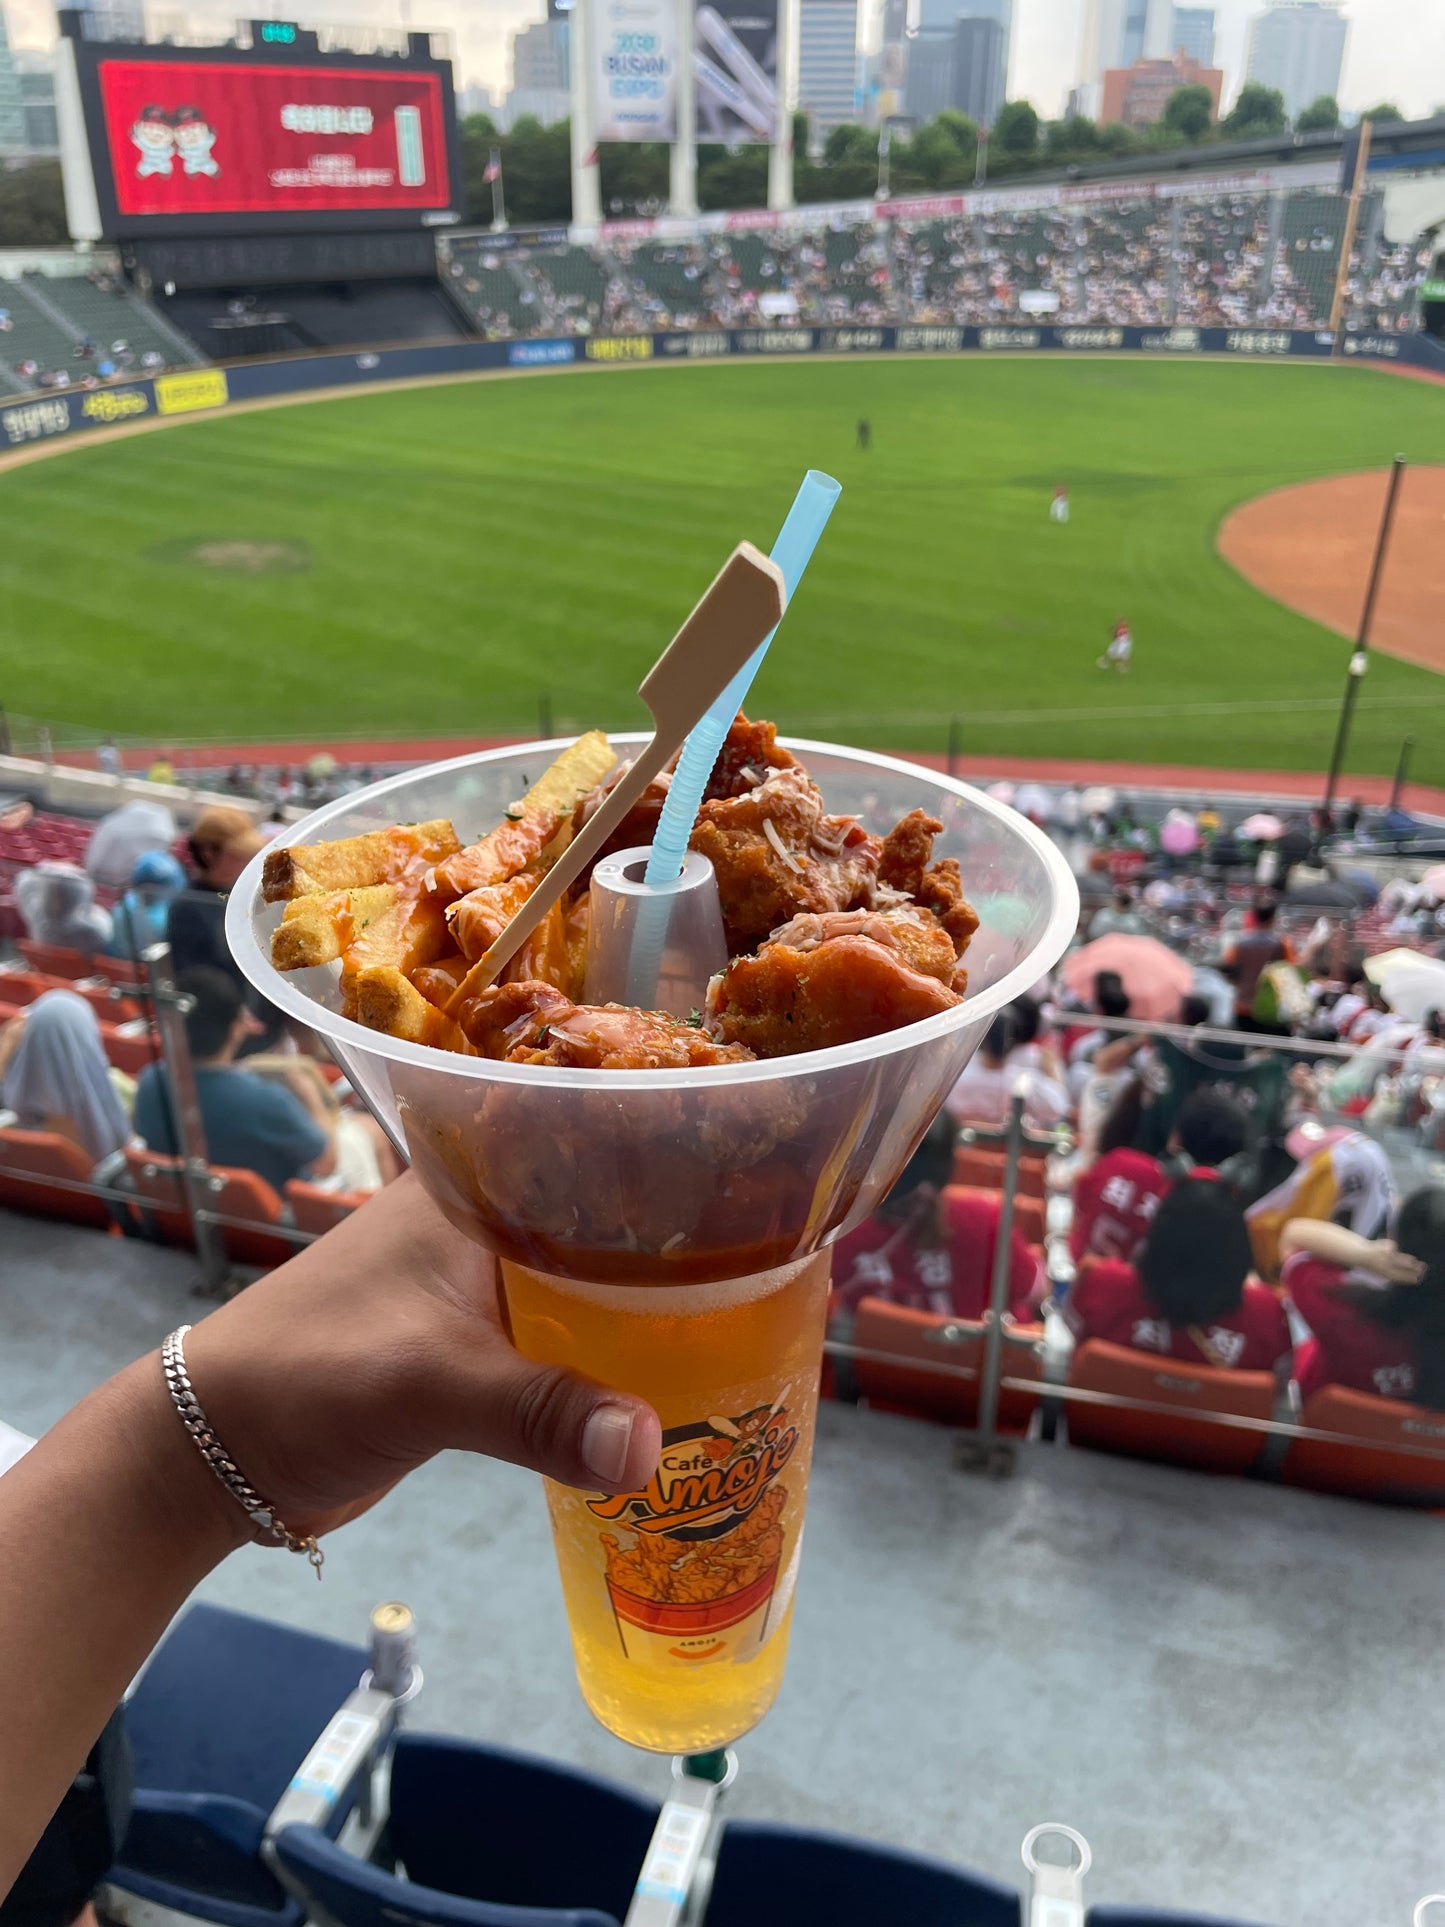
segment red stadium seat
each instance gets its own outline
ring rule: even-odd
[[[91,960],[95,974],[105,977],[110,982],[124,987],[145,985],[146,975],[144,968],[127,957],[116,957],[97,955]]]
[[[96,963],[90,955],[65,947],[41,943],[23,937],[17,945],[20,955],[32,969],[58,978],[73,979],[93,976]]]
[[[984,1324],[916,1310],[869,1296],[858,1305],[852,1343],[860,1350],[888,1354],[888,1360],[853,1358],[852,1369],[859,1394],[870,1406],[961,1426],[976,1425],[986,1331]],[[1018,1326],[1009,1321],[1005,1327],[1004,1374],[1009,1377],[1043,1379],[1039,1344],[1042,1326]],[[1025,1432],[1040,1400],[1035,1395],[1001,1390],[997,1423],[1002,1431]],[[970,1379],[951,1377],[927,1368],[941,1365],[968,1368],[977,1375]]]
[[[300,1180],[291,1180],[286,1187],[286,1201],[290,1207],[297,1228],[319,1236],[333,1228],[366,1202],[371,1193],[362,1191],[334,1191]]]
[[[19,1213],[108,1230],[115,1229],[106,1200],[63,1189],[62,1184],[85,1184],[92,1180],[92,1163],[85,1153],[69,1139],[54,1133],[0,1126],[0,1204]]]
[[[98,1018],[104,1023],[118,1024],[135,1020],[143,1014],[140,1004],[133,999],[114,996],[114,986],[102,979],[92,978],[70,982],[63,986],[72,990],[90,1003]]]
[[[0,999],[12,1005],[28,1005],[50,990],[75,988],[69,980],[55,978],[20,966],[0,965]]]
[[[1006,1153],[1002,1148],[972,1144],[960,1144],[954,1151],[952,1182],[957,1185],[998,1191],[1003,1187],[1006,1165]],[[1019,1161],[1018,1194],[1043,1199],[1046,1195],[1046,1162],[1044,1156],[1024,1154]]]
[[[1072,1387],[1143,1401],[1168,1409],[1143,1411],[1069,1400],[1066,1409],[1070,1444],[1222,1472],[1244,1473],[1256,1462],[1268,1441],[1268,1434],[1208,1423],[1201,1415],[1215,1413],[1265,1420],[1272,1418],[1277,1394],[1273,1373],[1220,1370],[1090,1339],[1075,1353],[1068,1381]]]
[[[1328,1443],[1300,1439],[1291,1443],[1280,1470],[1283,1483],[1370,1500],[1435,1508],[1445,1506],[1445,1412],[1328,1385],[1308,1398],[1301,1416],[1301,1426],[1346,1435],[1352,1442]],[[1417,1455],[1419,1448],[1431,1448],[1441,1456],[1431,1458]],[[1390,1446],[1414,1447],[1417,1451],[1389,1450]]]
[[[265,1228],[282,1222],[283,1204],[271,1186],[255,1173],[239,1168],[211,1166],[208,1173],[209,1203],[216,1212],[229,1218],[254,1220],[255,1230],[226,1226],[222,1231],[228,1255],[238,1263],[266,1267],[282,1264],[300,1248],[295,1241],[269,1234]],[[164,1242],[191,1247],[194,1241],[180,1159],[128,1146],[126,1160],[131,1179],[151,1228]]]
[[[99,1027],[102,1043],[108,1062],[117,1069],[133,1077],[138,1077],[143,1070],[160,1056],[159,1042],[149,1025],[141,1018],[122,1025],[101,1023]]]

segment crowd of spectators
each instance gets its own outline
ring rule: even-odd
[[[1198,198],[1148,198],[887,222],[836,216],[776,230],[728,232],[681,240],[616,237],[592,245],[498,252],[485,239],[453,243],[447,271],[478,323],[492,336],[736,327],[795,321],[817,324],[985,325],[1044,319],[1079,325],[1322,327],[1329,319],[1346,205],[1338,196],[1237,191]],[[1414,291],[1429,266],[1428,246],[1384,241],[1378,200],[1368,199],[1352,257],[1347,326],[1386,331],[1413,326]]]

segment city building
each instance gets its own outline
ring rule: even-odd
[[[1250,21],[1245,79],[1276,89],[1283,95],[1287,114],[1291,119],[1320,96],[1338,96],[1348,25],[1338,6],[1326,0],[1277,0]]]
[[[834,127],[854,121],[859,105],[858,0],[800,0],[798,54],[798,106],[809,118],[811,139],[820,143]]]
[[[498,112],[498,104],[489,88],[482,83],[470,82],[456,92],[456,106],[459,119],[481,114],[495,119]]]
[[[84,37],[98,41],[144,41],[146,37],[146,23],[141,0],[77,0],[76,10],[82,15]]]
[[[1132,128],[1150,127],[1161,121],[1170,96],[1182,86],[1206,85],[1211,97],[1211,119],[1218,119],[1224,78],[1222,69],[1203,66],[1185,54],[1176,54],[1167,59],[1138,59],[1128,68],[1106,70],[1102,83],[1100,118],[1105,122],[1120,122]]]
[[[1213,67],[1215,52],[1216,21],[1214,9],[1206,7],[1176,5],[1174,9],[1171,52],[1185,53],[1203,67]]]
[[[919,24],[909,43],[904,107],[909,118],[919,123],[946,109],[962,112],[981,125],[989,126],[1006,97],[1012,21],[1012,0],[920,0]]]
[[[54,90],[54,66],[52,54],[45,52],[23,50],[13,53],[13,63],[18,74],[24,121],[26,151],[31,158],[49,158],[59,153],[59,142]]]
[[[4,8],[0,5],[0,158],[24,158],[27,147],[25,118],[20,75],[17,68],[16,59],[10,48]]]
[[[1101,117],[1104,74],[1109,70],[1129,68],[1139,59],[1167,59],[1173,51],[1174,0],[1085,0],[1078,83],[1070,96],[1070,110],[1096,119]]]
[[[978,127],[991,127],[1005,98],[1008,48],[1006,29],[997,19],[966,15],[958,19],[955,30],[953,88],[951,105],[971,119]]]
[[[570,29],[566,16],[549,9],[549,17],[515,33],[512,40],[513,83],[506,102],[505,119],[508,128],[528,115],[547,125],[566,119],[571,112]]]

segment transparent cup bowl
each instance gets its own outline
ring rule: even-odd
[[[969,987],[964,1003],[929,1020],[848,1046],[788,1058],[686,1071],[590,1071],[506,1064],[434,1050],[368,1031],[341,1015],[338,965],[282,974],[270,965],[270,938],[282,910],[261,900],[261,857],[251,862],[229,898],[227,935],[242,971],[274,1004],[322,1034],[355,1087],[453,1222],[511,1262],[582,1282],[667,1286],[737,1279],[802,1259],[869,1214],[891,1186],[999,1009],[1032,987],[1060,957],[1077,923],[1077,888],[1060,852],[1021,816],[961,783],[916,765],[833,745],[791,741],[835,813],[853,814],[880,835],[911,809],[924,808],[945,824],[935,854],[956,856],[971,900],[1009,898],[1009,918],[980,926],[968,953]],[[356,835],[399,822],[449,817],[465,842],[488,831],[565,743],[513,746],[425,767],[381,782],[312,813],[286,836],[292,846]],[[612,737],[623,756],[647,738]]]

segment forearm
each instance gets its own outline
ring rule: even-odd
[[[1325,1220],[1299,1219],[1286,1222],[1280,1237],[1280,1253],[1285,1257],[1302,1252],[1342,1269],[1364,1268],[1375,1269],[1370,1260],[1376,1257],[1376,1249],[1372,1241],[1347,1228]]]
[[[153,1353],[103,1385],[65,1418],[0,1480],[0,1677],[5,1678],[5,1717],[0,1722],[0,1895],[8,1889],[130,1680],[196,1583],[248,1536],[244,1512],[221,1487],[184,1431]]]

